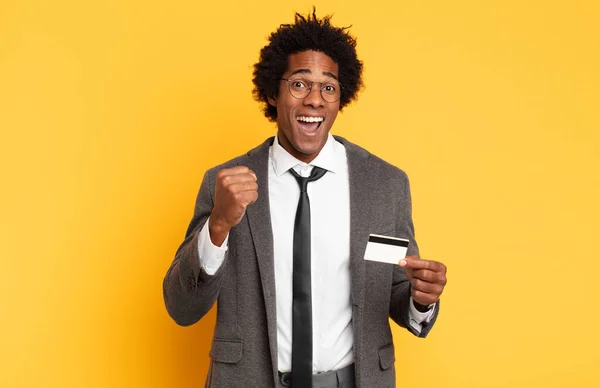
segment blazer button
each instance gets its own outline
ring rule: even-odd
[[[194,278],[190,278],[189,281],[189,289],[191,290],[195,290],[196,288],[196,280]]]

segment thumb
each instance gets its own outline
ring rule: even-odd
[[[405,258],[400,260],[398,264],[400,265],[398,266],[405,267],[408,271],[408,269],[412,268],[411,265],[415,260],[419,260],[419,258],[415,256],[406,256]]]

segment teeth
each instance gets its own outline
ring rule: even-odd
[[[299,116],[296,118],[298,121],[309,122],[321,122],[325,119],[322,117],[315,117],[303,116]]]

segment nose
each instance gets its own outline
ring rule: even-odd
[[[323,106],[325,102],[322,98],[318,85],[313,85],[309,93],[304,99],[303,102],[304,105],[314,107],[312,108],[317,108]]]

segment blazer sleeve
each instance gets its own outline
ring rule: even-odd
[[[426,337],[436,320],[438,315],[440,306],[438,301],[435,307],[434,315],[428,323],[424,322],[421,325],[422,328],[420,332],[413,328],[409,323],[409,307],[411,291],[410,283],[406,274],[405,269],[399,266],[394,266],[390,303],[390,316],[394,322],[410,331],[414,335],[422,338]],[[396,188],[397,192],[395,204],[396,234],[400,236],[408,236],[409,244],[407,255],[420,257],[417,243],[415,239],[414,225],[412,218],[412,206],[409,181],[407,175],[401,170],[398,181],[399,185]]]
[[[178,249],[174,259],[168,270],[163,282],[163,295],[167,311],[178,325],[187,326],[196,323],[209,311],[217,299],[224,269],[227,263],[227,252],[224,262],[214,275],[208,275],[200,266],[198,243],[199,233],[210,215],[214,202],[215,169],[210,169],[205,174],[196,201],[194,214],[187,230],[185,239]]]

